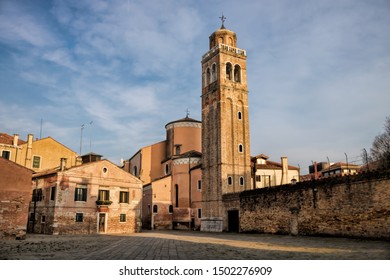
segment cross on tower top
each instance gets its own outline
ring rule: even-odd
[[[226,28],[224,27],[224,23],[226,19],[226,18],[223,14],[223,12],[221,17],[218,18],[220,18],[222,23],[221,28],[222,29]]]
[[[187,107],[186,114],[186,118],[188,118],[190,114],[190,112],[188,108]]]

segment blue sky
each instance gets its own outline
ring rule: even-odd
[[[352,161],[361,154],[363,148],[369,149],[375,136],[382,131],[385,119],[390,113],[390,0],[294,1],[290,0],[224,1],[69,0],[51,1],[0,0],[0,131],[10,134],[19,133],[24,140],[29,132],[39,137],[42,118],[42,137],[50,136],[79,153],[81,124],[85,124],[82,153],[87,153],[90,149],[119,164],[121,158],[130,158],[139,148],[165,139],[165,123],[184,117],[188,108],[192,118],[201,120],[201,57],[208,49],[208,36],[221,26],[219,18],[223,12],[227,19],[224,26],[237,34],[239,48],[247,50],[247,71],[252,155],[263,153],[278,162],[281,156],[287,156],[291,165],[301,166],[303,175],[311,161],[345,161],[345,152]]]

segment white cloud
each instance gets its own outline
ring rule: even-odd
[[[1,4],[2,9],[0,11],[0,40],[8,44],[22,43],[26,43],[34,47],[44,47],[56,45],[59,43],[58,37],[47,27],[47,22],[44,21],[28,13],[28,10],[24,8],[21,4],[14,1],[6,1]]]
[[[226,27],[238,33],[238,47],[248,50],[247,68],[252,152],[269,154],[275,161],[282,155],[288,156],[291,163],[306,163],[326,155],[335,159],[338,155],[358,153],[363,146],[367,147],[388,113],[390,62],[389,54],[390,42],[388,35],[390,31],[389,6],[386,2],[344,1],[333,3],[326,1],[304,1],[299,4],[281,0],[247,1],[245,5],[236,1],[210,2],[150,1],[94,1],[63,0],[54,2],[51,8],[30,4],[25,7],[16,1],[8,1],[0,13],[0,40],[7,50],[1,56],[14,63],[4,67],[1,72],[4,77],[21,77],[20,84],[13,87],[12,95],[27,103],[14,102],[15,110],[21,114],[34,105],[42,112],[33,112],[31,126],[39,127],[40,117],[47,119],[47,131],[64,138],[58,140],[78,150],[79,126],[93,119],[93,146],[101,153],[112,158],[127,157],[129,152],[165,138],[164,125],[168,122],[184,116],[188,106],[191,111],[191,117],[198,118],[200,114],[201,75],[200,58],[208,49],[208,37],[220,24],[218,17],[222,11],[227,17]],[[24,122],[15,121],[3,114],[5,122],[21,128]]]

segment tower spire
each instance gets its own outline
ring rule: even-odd
[[[221,20],[222,24],[220,29],[225,29],[224,24],[224,23],[226,19],[226,18],[223,13],[222,11],[222,16],[218,18],[222,19]]]

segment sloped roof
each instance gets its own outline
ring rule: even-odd
[[[264,154],[260,154],[252,157],[250,158],[253,160],[255,160],[259,158],[266,159],[266,160],[270,157]]]
[[[71,167],[64,170],[64,172],[71,172],[76,171],[79,169],[83,169],[87,168],[92,165],[105,164],[103,163],[108,164],[115,168],[119,172],[125,174],[133,179],[142,183],[142,181],[141,180],[130,173],[127,172],[122,169],[115,164],[110,161],[106,159],[103,159],[98,161],[90,162],[76,166]],[[57,173],[60,172],[60,169],[61,168],[58,167],[40,172],[33,174],[33,178],[44,176]]]
[[[176,158],[182,158],[197,157],[201,157],[203,153],[193,150],[190,151],[186,152],[180,155],[173,157]]]
[[[349,164],[342,162],[338,162],[333,164],[327,168],[326,168],[321,171],[324,172],[331,170],[339,169],[343,168],[354,169],[358,169],[362,168],[358,165],[347,163]]]
[[[257,169],[280,169],[281,171],[282,167],[282,164],[278,162],[268,161],[267,159],[266,164],[256,164]],[[299,170],[299,168],[297,167],[288,165],[288,169],[291,170]]]
[[[3,144],[9,145],[13,145],[14,136],[12,136],[8,134],[4,133],[0,133],[0,143]],[[27,143],[26,141],[19,139],[18,140],[18,145],[21,145]]]

